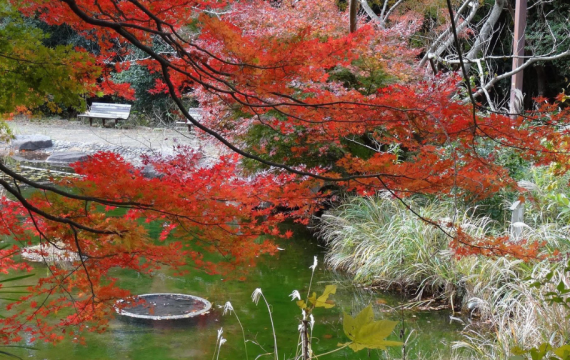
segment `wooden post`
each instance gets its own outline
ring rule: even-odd
[[[516,0],[515,17],[513,48],[513,53],[512,68],[513,70],[524,64],[524,57],[525,38],[524,34],[526,26],[527,8],[527,0]],[[524,108],[522,102],[523,74],[522,70],[512,75],[510,99],[510,113],[513,114],[521,112]],[[517,96],[517,90],[521,93]]]
[[[523,228],[520,224],[514,225],[516,223],[524,223],[524,204],[519,201],[516,201],[511,205],[510,210],[512,211],[511,222],[511,240],[516,241],[520,240]]]

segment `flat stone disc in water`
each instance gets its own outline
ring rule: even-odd
[[[144,304],[134,304],[130,307],[128,303],[122,310],[117,308],[117,312],[121,315],[134,318],[154,320],[166,320],[185,319],[190,318],[207,313],[211,308],[211,303],[204,299],[196,296],[185,294],[163,293],[157,293],[155,294],[148,294],[138,295],[137,298],[144,300]],[[119,302],[124,304],[123,299]]]

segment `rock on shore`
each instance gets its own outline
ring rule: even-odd
[[[54,152],[45,160],[49,163],[53,163],[68,164],[80,161],[86,161],[89,157],[88,153],[74,151],[70,152]]]
[[[27,151],[31,151],[43,149],[52,147],[53,143],[50,137],[43,135],[16,135],[14,139],[12,140],[11,145],[12,148],[19,151],[23,150]]]

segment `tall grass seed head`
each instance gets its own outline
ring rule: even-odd
[[[256,288],[252,294],[252,301],[257,305],[262,294],[262,292],[261,288]]]

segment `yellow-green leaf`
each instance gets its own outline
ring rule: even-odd
[[[404,343],[385,339],[391,334],[398,322],[387,320],[374,321],[374,316],[371,304],[370,305],[357,314],[354,318],[344,312],[343,325],[343,329],[348,338],[354,342],[349,347],[355,351],[367,348],[370,349],[380,349],[385,350],[389,346],[400,346]]]
[[[511,351],[514,355],[522,355],[527,353],[529,352],[517,346],[516,346],[512,348]]]
[[[336,292],[337,286],[335,285],[327,285],[324,290],[323,294],[316,299],[315,307],[319,307],[330,308],[334,307],[334,303],[330,300],[328,299],[329,295],[337,293]]]
[[[354,341],[358,330],[365,325],[373,321],[374,317],[373,311],[371,305],[369,305],[353,318],[353,317],[345,313],[343,317],[343,329],[348,338]]]
[[[308,302],[314,305],[316,304],[316,301],[317,297],[315,292],[313,292],[311,296],[308,298]]]
[[[564,345],[554,350],[554,353],[560,358],[565,360],[570,359],[570,345]]]

